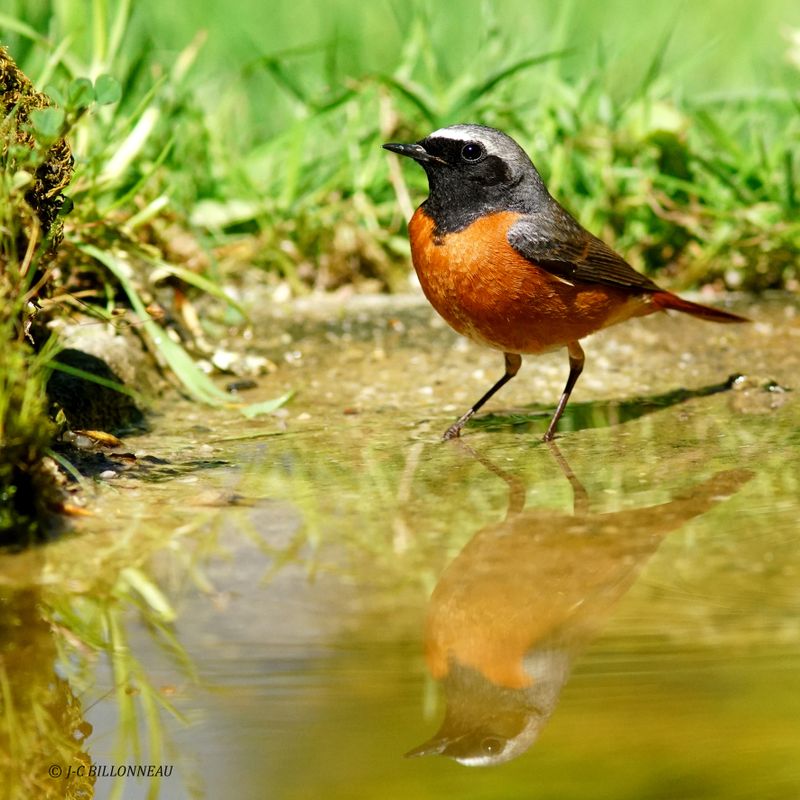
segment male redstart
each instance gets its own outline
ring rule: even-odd
[[[428,174],[429,196],[412,217],[409,225],[412,259],[424,293],[438,313],[459,333],[505,354],[505,373],[444,435],[445,440],[458,436],[465,423],[521,368],[521,354],[537,354],[566,347],[569,355],[569,377],[545,436],[550,441],[586,360],[579,340],[598,330],[629,319],[671,309],[716,322],[746,322],[741,316],[688,301],[658,287],[652,280],[634,270],[624,259],[579,224],[550,194],[528,156],[512,138],[497,130],[482,125],[458,124],[435,131],[415,144],[384,143],[385,149],[415,159]]]
[[[663,537],[690,520],[713,509],[754,477],[746,469],[720,472],[661,504],[601,512],[592,510],[589,495],[557,448],[552,452],[573,488],[574,516],[551,508],[525,509],[526,485],[519,477],[505,472],[476,452],[471,454],[510,485],[507,519],[479,530],[440,576],[429,601],[425,631],[425,657],[429,672],[443,685],[447,709],[439,731],[407,756],[444,755],[468,766],[488,766],[510,761],[530,749],[555,709],[575,658],[599,633],[613,609],[635,581],[640,570],[657,549]]]

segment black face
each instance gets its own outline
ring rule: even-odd
[[[525,154],[513,140],[498,131],[480,126],[473,126],[477,134],[473,137],[459,125],[451,138],[445,131],[427,137],[414,144],[386,144],[385,148],[416,160],[426,171],[429,182],[429,199],[423,204],[424,212],[434,220],[436,232],[440,236],[461,230],[482,216],[503,211],[533,212],[549,201],[549,196],[537,172]]]
[[[436,159],[429,161],[419,160],[431,179],[431,173],[436,173],[436,178],[444,178],[447,168],[457,173],[448,177],[457,181],[466,181],[488,187],[511,183],[513,179],[512,171],[505,161],[497,155],[489,155],[484,145],[478,141],[468,141],[438,137],[429,137],[418,142],[428,154]]]

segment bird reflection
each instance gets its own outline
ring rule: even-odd
[[[723,471],[663,504],[608,513],[591,513],[587,493],[555,445],[550,450],[573,489],[574,514],[548,509],[524,510],[525,488],[519,480],[468,448],[471,455],[509,484],[510,492],[507,519],[478,532],[442,574],[431,597],[426,620],[425,653],[429,672],[444,685],[446,715],[437,734],[407,756],[443,755],[469,766],[495,765],[514,759],[531,747],[556,706],[574,659],[597,633],[614,604],[622,598],[665,535],[734,494],[753,474],[743,470]]]

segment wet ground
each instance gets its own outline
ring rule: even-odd
[[[717,326],[681,317],[637,320],[586,341],[587,364],[553,448],[540,440],[568,370],[564,353],[525,359],[521,372],[466,429],[461,442],[440,443],[439,434],[502,373],[502,357],[460,341],[417,298],[323,303],[257,321],[255,342],[280,368],[242,398],[253,403],[295,388],[296,396],[277,416],[254,419],[177,401],[160,407],[153,433],[125,440],[129,454],[94,484],[93,515],[76,521],[76,536],[0,561],[0,688],[8,714],[0,733],[1,797],[316,798],[607,798],[617,800],[800,798],[800,315],[790,297],[734,305],[756,321],[750,326]],[[161,778],[113,777],[113,771],[136,763],[162,770]]]

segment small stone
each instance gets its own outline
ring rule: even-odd
[[[222,349],[218,349],[212,356],[211,361],[214,367],[223,372],[231,372],[234,365],[240,357],[231,351]]]

